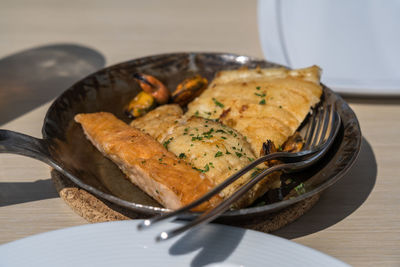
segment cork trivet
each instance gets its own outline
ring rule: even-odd
[[[93,223],[133,219],[141,219],[149,217],[142,214],[137,213],[131,210],[121,207],[103,199],[100,199],[80,188],[73,183],[67,178],[56,171],[52,170],[51,175],[57,191],[62,199],[79,215],[89,222]],[[248,221],[232,222],[227,222],[225,221],[222,223],[263,232],[271,232],[281,228],[297,219],[310,209],[319,199],[320,195],[318,194],[277,212],[266,215],[266,217],[254,219]]]

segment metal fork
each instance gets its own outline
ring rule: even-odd
[[[277,159],[284,162],[266,169],[253,178],[234,193],[215,207],[206,211],[193,220],[182,226],[170,231],[165,231],[159,234],[156,238],[157,241],[167,240],[189,229],[211,221],[228,209],[237,200],[262,179],[273,172],[278,171],[297,171],[302,170],[310,166],[319,160],[328,150],[331,146],[337,134],[341,124],[341,120],[339,114],[335,111],[333,106],[321,106],[312,112],[309,122],[306,126],[306,132],[303,139],[305,141],[302,150],[296,153],[284,152],[278,152],[260,157],[228,178],[222,183],[211,190],[205,195],[193,202],[177,210],[145,220],[138,225],[139,230],[147,228],[159,222],[169,219],[173,219],[206,201],[221,191],[226,187],[260,164],[273,159]]]

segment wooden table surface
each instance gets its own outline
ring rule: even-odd
[[[257,57],[263,57],[258,37],[256,1],[57,1],[52,0],[34,1],[9,1],[0,2],[0,128],[18,131],[41,138],[42,120],[52,100],[72,83],[99,68],[138,57],[159,53],[179,51],[214,51],[239,53]],[[321,251],[355,266],[400,266],[400,152],[400,146],[397,138],[400,134],[400,98],[365,98],[345,97],[347,101],[357,114],[362,128],[363,140],[360,154],[353,167],[343,179],[325,192],[317,205],[299,220],[273,234],[280,236]],[[70,209],[58,196],[50,179],[49,167],[35,160],[11,154],[0,154],[0,244],[38,233],[88,223]]]

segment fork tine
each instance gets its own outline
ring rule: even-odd
[[[307,125],[307,126],[305,134],[303,139],[305,142],[306,144],[306,142],[309,138],[311,131],[311,121],[310,121],[311,119],[314,115],[314,113],[310,114],[309,124],[308,122]]]
[[[308,149],[311,143],[314,131],[315,126],[316,114],[317,113],[316,110],[312,110],[312,113],[308,123],[308,126],[307,131],[304,138],[305,139],[304,148],[307,149]]]
[[[318,108],[318,113],[316,117],[316,126],[313,135],[312,141],[310,146],[313,147],[314,147],[318,139],[319,135],[321,131],[322,120],[323,118],[324,109],[321,107]]]
[[[333,107],[333,105],[329,105],[328,107],[325,107],[325,110],[323,120],[323,128],[321,132],[321,134],[317,143],[315,144],[318,146],[322,144],[326,139],[328,128],[331,124],[330,123],[332,122],[334,114]]]
[[[312,147],[318,147],[325,139],[326,133],[328,129],[329,124],[331,120],[331,114],[333,111],[330,104],[328,107],[326,104],[322,108],[322,112],[320,113],[318,125],[316,132],[315,137],[312,144]]]

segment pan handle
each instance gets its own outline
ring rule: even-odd
[[[20,133],[12,131],[0,129],[0,153],[10,153],[22,155],[37,159],[41,161],[50,165],[54,165],[51,159],[47,142],[45,140],[37,138]]]
[[[22,155],[37,159],[47,164],[70,179],[75,184],[93,194],[114,203],[119,203],[128,208],[136,207],[133,203],[123,200],[111,195],[106,194],[92,186],[83,182],[71,173],[65,169],[56,161],[51,157],[49,145],[45,140],[26,135],[21,133],[0,129],[0,153],[9,153]]]

